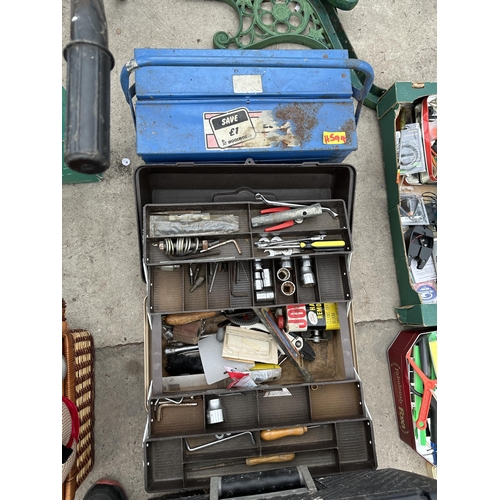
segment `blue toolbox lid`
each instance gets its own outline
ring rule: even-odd
[[[136,128],[136,141],[137,153],[146,163],[243,161],[249,158],[259,161],[342,161],[351,152],[357,149],[356,125],[365,91],[356,96],[351,81],[351,69],[366,73],[365,90],[369,90],[373,81],[373,71],[368,64],[356,59],[349,59],[346,50],[249,50],[135,49],[134,58],[123,68],[121,77],[122,89],[131,108]],[[134,72],[135,83],[130,86],[129,79]]]

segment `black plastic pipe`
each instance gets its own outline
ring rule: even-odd
[[[100,174],[110,167],[110,73],[114,65],[114,59],[108,48],[108,40],[107,23],[102,0],[71,0],[71,39],[64,49],[64,56],[67,63],[66,88],[67,92],[67,108],[65,138],[65,164],[72,170],[86,174]]]

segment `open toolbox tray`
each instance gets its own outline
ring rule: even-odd
[[[256,203],[241,203],[203,204],[145,205],[143,217],[145,224],[143,247],[150,286],[150,312],[157,313],[228,309],[267,305],[337,301],[347,301],[351,299],[347,257],[353,249],[344,200],[319,200],[320,205],[330,210],[336,217],[327,212],[305,219],[301,223],[277,232],[266,233],[263,227],[253,227],[252,221],[268,206]],[[197,237],[194,233],[179,236],[161,230],[159,218],[176,217],[180,213],[209,213],[211,217],[231,217],[237,219],[237,232],[222,234],[215,233]],[[297,253],[273,257],[272,246],[270,252],[257,246],[264,239],[277,238],[296,241],[310,236],[321,236],[326,241],[341,241],[345,244],[339,248],[319,251],[306,249]],[[181,258],[172,250],[179,241],[195,244],[204,240],[211,241],[232,242],[216,248],[215,252],[195,253]],[[262,292],[253,278],[257,260],[268,273],[270,283]],[[304,266],[314,277],[317,286],[306,286],[302,281]],[[190,275],[198,267],[198,275],[204,279],[202,285],[193,290]],[[305,200],[299,203],[307,205],[318,203]],[[170,293],[173,288],[180,293]]]
[[[264,224],[255,225],[251,223],[261,216],[261,211],[271,207],[261,203],[228,203],[206,204],[163,204],[145,205],[143,219],[146,223],[144,246],[146,252],[145,259],[146,265],[168,264],[168,259],[174,261],[179,259],[171,258],[159,249],[158,242],[167,237],[171,238],[182,237],[193,239],[198,236],[200,240],[231,239],[235,240],[241,250],[241,254],[235,251],[235,246],[230,245],[217,248],[219,254],[215,256],[209,253],[199,259],[201,261],[207,260],[207,256],[214,260],[223,260],[227,258],[240,259],[257,258],[261,259],[271,256],[257,244],[261,238],[270,238],[278,235],[282,240],[291,239],[299,239],[308,235],[319,233],[324,236],[324,240],[343,240],[346,246],[335,249],[335,253],[349,253],[353,250],[346,207],[343,200],[301,200],[296,203],[311,206],[318,203],[323,207],[332,211],[336,217],[325,211],[318,215],[304,219],[301,223],[276,231],[268,231]],[[237,231],[223,233],[216,230],[208,231],[201,235],[197,233],[187,233],[181,234],[169,233],[166,228],[162,228],[158,219],[166,218],[169,213],[171,217],[184,212],[199,213],[221,218],[233,218]],[[315,254],[314,250],[305,249],[304,254]],[[196,260],[196,256],[182,260]]]
[[[279,259],[275,258],[262,263],[262,268],[269,269],[272,277],[272,286],[266,289],[269,294],[257,295],[252,277],[253,273],[251,261],[242,262],[239,281],[235,282],[237,262],[229,262],[228,271],[218,270],[214,280],[215,271],[211,271],[210,263],[201,263],[199,275],[208,278],[191,293],[188,264],[180,264],[178,269],[166,270],[162,266],[154,267],[150,272],[149,312],[162,314],[195,311],[245,308],[257,306],[282,306],[295,303],[315,303],[349,301],[352,297],[346,257],[341,255],[315,255],[311,260],[313,273],[316,277],[317,283],[316,287],[303,287],[296,278],[300,273],[301,258],[292,258],[291,279],[282,282],[276,276],[281,267]],[[292,295],[284,295],[282,288],[285,283],[293,283],[287,292]]]
[[[139,249],[141,266],[143,266],[143,246],[144,206],[149,205],[244,203],[255,203],[255,193],[262,193],[267,199],[298,203],[299,200],[344,200],[349,231],[352,231],[356,170],[349,164],[320,163],[316,162],[293,164],[254,163],[250,158],[245,163],[191,164],[184,163],[172,164],[144,165],[137,168],[134,177]]]
[[[169,396],[176,397],[180,394],[189,394],[198,392],[202,389],[207,394],[217,393],[226,387],[218,383],[208,385],[203,375],[170,376],[166,370],[167,357],[164,350],[167,345],[162,335],[164,324],[162,320],[163,316],[154,313],[146,323],[147,331],[145,335],[145,356],[149,371],[146,375],[148,390],[147,400],[151,400]],[[315,384],[357,379],[352,333],[346,303],[338,303],[339,329],[331,331],[331,339],[312,344],[317,358],[312,361],[304,361],[304,366],[310,374]],[[282,374],[279,383],[271,382],[262,387],[279,388],[290,385],[299,385],[304,383],[304,378],[289,359],[281,364]]]
[[[145,442],[145,477],[146,491],[151,492],[198,489],[208,487],[212,476],[241,473],[244,466],[246,472],[252,472],[276,469],[277,463],[257,463],[253,465],[246,465],[246,460],[262,456],[292,454],[293,460],[282,465],[307,466],[312,476],[317,477],[344,472],[350,472],[376,468],[376,459],[373,444],[373,429],[369,418],[361,416],[357,418],[339,419],[333,422],[323,421],[306,425],[307,431],[302,435],[287,436],[275,441],[266,441],[261,436],[273,428],[252,427],[253,422],[249,422],[242,431],[213,430],[211,434],[201,436],[184,431],[183,437],[161,438],[152,437]],[[202,446],[217,441],[217,435],[231,438],[226,441],[204,447]],[[232,400],[242,396],[230,396],[223,401]],[[282,412],[281,407],[275,407],[275,411]],[[174,413],[181,408],[174,408]]]
[[[148,492],[191,490],[208,487],[212,476],[223,474],[273,470],[280,466],[276,463],[264,463],[250,466],[246,465],[245,459],[273,455],[294,454],[294,459],[281,465],[306,466],[313,477],[345,472],[376,469],[377,465],[373,431],[369,414],[364,403],[362,384],[354,365],[352,340],[346,303],[338,303],[340,327],[328,341],[315,344],[316,360],[304,363],[314,379],[314,383],[306,383],[291,361],[287,360],[281,365],[283,373],[278,381],[260,385],[257,389],[230,390],[221,382],[209,385],[203,383],[204,376],[193,375],[170,377],[164,368],[167,357],[163,351],[165,342],[162,338],[162,315],[151,314],[152,326],[145,320],[145,353],[149,386],[146,403],[148,414],[144,440],[145,486]],[[280,428],[297,426],[308,428],[304,436],[288,436],[275,441],[262,440],[259,432]],[[224,409],[225,421],[210,425],[205,418],[208,402],[214,399],[220,400]],[[191,449],[218,440],[217,436],[242,434],[240,437],[193,451],[187,449],[186,441]],[[176,402],[189,403],[180,407]]]

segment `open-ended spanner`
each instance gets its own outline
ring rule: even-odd
[[[296,248],[278,249],[275,250],[271,248],[267,248],[263,250],[265,251],[264,252],[268,253],[271,257],[279,255],[284,255],[288,256],[296,253],[300,253],[300,249]]]
[[[311,241],[321,241],[325,239],[326,235],[317,235],[312,237],[296,239],[284,240],[280,237],[276,236],[270,239],[265,237],[260,238],[259,241],[254,243],[255,246],[260,249],[267,248],[272,248],[272,247],[285,245],[296,243]]]

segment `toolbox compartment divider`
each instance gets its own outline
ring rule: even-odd
[[[219,265],[219,271],[210,273],[209,262],[200,264],[200,275],[205,278],[202,284],[192,291],[189,279],[189,263],[176,264],[176,268],[165,268],[161,266],[150,266],[149,271],[150,295],[149,312],[153,314],[168,314],[193,311],[199,311],[270,306],[277,307],[295,303],[329,302],[346,303],[352,299],[351,285],[348,270],[348,260],[345,255],[326,252],[319,252],[310,258],[316,281],[316,286],[312,287],[301,286],[300,273],[301,257],[292,255],[293,271],[291,279],[294,287],[292,295],[285,295],[282,290],[282,284],[276,276],[281,262],[279,257],[260,261],[262,267],[271,270],[272,287],[263,289],[274,291],[269,298],[257,298],[253,280],[254,270],[254,261],[229,261],[221,268],[222,262],[214,263]],[[235,272],[228,269],[233,265],[239,266],[239,282],[234,284],[234,277],[230,280],[230,274]]]
[[[352,241],[345,202],[341,200],[306,200],[299,203],[309,206],[319,203],[323,208],[332,210],[339,217],[335,218],[325,211],[319,215],[306,218],[302,222],[277,231],[266,232],[265,225],[252,227],[252,219],[261,215],[261,211],[270,208],[268,205],[256,203],[227,203],[218,205],[216,209],[205,204],[145,205],[144,210],[145,229],[143,245],[146,250],[145,260],[147,265],[174,264],[182,259],[178,257],[167,255],[158,249],[158,243],[167,238],[174,241],[178,238],[206,240],[236,240],[243,254],[238,254],[232,245],[217,248],[221,255],[208,252],[204,255],[198,254],[188,255],[181,260],[185,262],[203,262],[207,260],[223,260],[229,258],[241,259],[256,258],[267,258],[271,257],[255,245],[260,238],[272,238],[278,236],[284,240],[306,238],[311,235],[321,234],[327,239],[345,240],[345,248],[333,250],[338,254],[348,254],[352,252]],[[238,222],[238,231],[224,232],[213,230],[180,233],[181,223],[175,226],[173,221],[156,220],[160,217],[172,218],[180,212],[206,214],[206,217],[234,217]],[[169,233],[168,227],[160,227],[170,221],[172,228]],[[306,250],[302,255],[314,255],[314,251]],[[270,223],[268,227],[273,227],[274,223]]]
[[[275,388],[271,387],[257,391],[249,390],[242,392],[233,392],[223,391],[208,393],[176,395],[176,400],[188,401],[191,406],[177,406],[173,403],[168,403],[169,397],[150,400],[148,412],[151,425],[150,440],[184,436],[202,436],[232,432],[289,427],[300,425],[312,426],[308,436],[318,435],[320,429],[340,419],[344,420],[357,419],[367,416],[363,402],[361,383],[358,379],[319,384],[301,384]],[[210,399],[221,399],[225,414],[225,421],[207,426],[205,419],[205,411]],[[288,441],[298,438],[286,437]],[[163,402],[167,407],[159,408]]]

